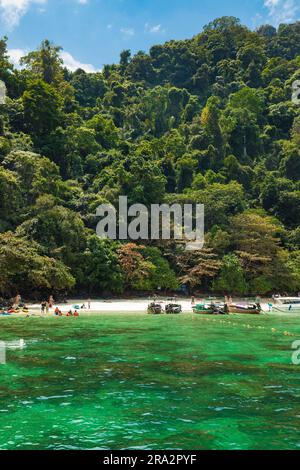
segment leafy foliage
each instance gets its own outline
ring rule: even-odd
[[[267,293],[273,291],[296,291],[300,289],[299,225],[300,221],[300,107],[292,101],[292,83],[300,78],[300,23],[263,26],[252,32],[233,17],[223,17],[210,22],[196,37],[183,41],[173,41],[151,47],[149,53],[122,51],[119,64],[105,65],[102,72],[92,74],[79,70],[71,72],[63,68],[59,47],[45,39],[37,50],[29,53],[22,59],[23,70],[16,70],[7,58],[7,37],[0,40],[0,79],[5,81],[8,91],[7,102],[0,107],[0,233],[1,291],[5,294],[16,290],[75,289],[92,293],[132,290],[177,289],[181,281],[192,288],[232,293]],[[128,203],[205,203],[206,245],[203,251],[191,254],[172,243],[140,244],[96,239],[94,232],[97,221],[95,210],[100,203],[117,204],[119,195],[128,196]]]

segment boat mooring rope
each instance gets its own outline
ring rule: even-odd
[[[223,320],[209,317],[201,317],[200,314],[197,318],[201,319],[199,320],[210,322],[222,324],[222,325],[235,326],[241,327],[249,329],[264,330],[268,330],[269,328],[264,326],[258,325],[259,326],[242,323],[238,323],[231,321],[227,320]],[[281,331],[276,328],[270,328],[270,330],[273,334],[277,334],[285,336],[293,337],[297,336],[295,334],[288,331],[284,331],[284,332]],[[195,316],[192,317],[195,318]]]

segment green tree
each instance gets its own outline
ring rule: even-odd
[[[62,263],[60,274],[68,266],[79,290],[119,292],[123,289],[152,289],[164,283],[165,288],[175,285],[173,267],[180,282],[184,279],[191,288],[211,289],[218,277],[225,283],[227,264],[221,276],[220,260],[225,256],[238,258],[250,293],[297,290],[300,210],[299,156],[300,134],[299,106],[292,100],[292,84],[300,78],[300,22],[279,25],[278,29],[266,24],[252,32],[235,17],[220,17],[211,22],[198,34],[187,40],[174,40],[151,47],[148,54],[139,50],[132,58],[129,49],[121,52],[119,63],[104,66],[102,72],[88,73],[80,69],[73,72],[63,66],[61,49],[45,39],[37,50],[27,53],[22,61],[23,67],[17,70],[9,61],[6,38],[0,39],[0,78],[7,86],[7,100],[0,107],[0,233],[10,230],[20,243],[31,243],[38,258],[38,266],[50,266],[52,262]],[[93,235],[97,222],[96,209],[99,204],[109,202],[117,206],[120,195],[128,196],[128,204],[142,203],[148,206],[154,203],[205,204],[206,250],[189,258],[175,243],[164,243],[160,251],[151,251],[152,246],[122,245],[96,239]],[[43,290],[47,281],[37,283],[37,276],[31,287]],[[18,286],[19,280],[13,273],[9,282]],[[26,289],[30,290],[29,275],[25,274]]]
[[[216,255],[210,248],[205,248],[200,251],[196,251],[179,253],[175,258],[175,260],[181,283],[187,285],[191,291],[196,288],[200,288],[204,290],[209,290],[211,287],[214,279],[218,274],[221,264]]]
[[[124,280],[122,272],[118,262],[118,256],[117,252],[118,244],[112,242],[108,240],[101,240],[95,235],[90,235],[87,239],[86,247],[82,261],[83,267],[83,286],[88,289],[89,293],[101,293],[105,292],[114,293],[122,293]]]
[[[129,50],[123,50],[120,55],[120,65],[123,72],[125,71],[130,62],[131,58],[131,51]]]
[[[32,204],[36,199],[38,197],[43,194],[51,194],[54,196],[59,196],[62,188],[62,184],[58,169],[56,165],[48,159],[32,152],[20,151],[14,151],[7,155],[2,164],[16,176],[20,182],[20,185],[17,191],[13,191],[12,198],[15,196],[18,191],[22,194],[24,199],[28,204]]]
[[[224,16],[216,19],[204,26],[204,31],[209,30],[216,30],[225,31],[234,27],[239,26],[240,26],[240,21],[238,18],[231,16]]]
[[[150,272],[150,276],[143,281],[142,287],[146,290],[150,291],[159,288],[166,290],[176,290],[180,287],[175,273],[171,268],[168,262],[162,255],[159,249],[154,247],[145,247],[142,251],[143,255],[148,261],[154,265],[154,269]]]
[[[294,181],[298,181],[300,176],[300,152],[299,148],[295,145],[291,145],[287,144],[285,147],[284,157],[280,164],[280,169],[282,173],[285,177]]]
[[[17,211],[20,209],[22,200],[19,186],[19,182],[17,176],[14,172],[7,170],[0,166],[0,232],[11,228],[11,224],[15,222],[17,218]]]
[[[55,83],[58,84],[63,80],[63,61],[60,56],[60,53],[62,49],[61,47],[53,45],[49,40],[44,40],[39,48],[35,51],[29,53],[21,58],[21,64],[30,70],[33,76],[39,77],[45,82],[49,84]]]
[[[0,290],[2,294],[14,295],[18,292],[23,292],[27,293],[35,289],[50,291],[59,291],[72,288],[75,284],[75,280],[65,265],[56,259],[47,257],[40,254],[41,250],[39,246],[24,238],[15,236],[12,232],[7,232],[0,235],[0,259],[1,271]]]
[[[154,264],[143,256],[143,246],[139,246],[134,243],[128,243],[121,246],[118,251],[119,260],[119,264],[121,268],[124,278],[125,286],[130,289],[143,290],[145,289],[145,283],[155,271],[155,267]]]
[[[94,130],[95,134],[94,133],[96,142],[104,148],[107,149],[115,148],[118,144],[119,138],[118,131],[114,124],[112,119],[103,116],[99,114],[95,116],[86,123],[87,127]]]
[[[86,240],[84,224],[80,216],[69,209],[56,204],[56,199],[48,195],[44,195],[39,197],[33,209],[32,218],[29,218],[18,227],[17,233],[37,243],[44,248],[44,251],[48,256],[57,258],[73,270],[71,271],[81,276],[80,267],[81,257],[86,245]]]
[[[218,277],[213,284],[213,290],[227,294],[233,295],[234,294],[240,295],[246,293],[248,288],[246,282],[244,273],[240,261],[237,256],[232,254],[224,256],[222,263],[221,270]]]
[[[46,136],[57,127],[60,121],[61,117],[60,109],[61,105],[58,93],[56,91],[52,86],[39,79],[31,80],[22,98],[24,110],[24,120],[26,129],[31,133],[34,138],[39,139]]]
[[[240,259],[246,275],[246,279],[253,293],[265,294],[274,290],[279,290],[284,289],[288,291],[291,289],[291,274],[288,269],[286,262],[286,255],[280,244],[280,236],[282,233],[282,228],[276,219],[257,213],[249,211],[239,215],[233,218],[231,223],[233,243],[235,244],[236,253]]]

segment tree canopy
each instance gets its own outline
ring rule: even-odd
[[[0,79],[6,83],[8,96],[5,104],[0,105],[0,228],[1,294],[7,295],[22,289],[28,293],[53,289],[58,291],[73,290],[92,293],[119,293],[125,290],[176,290],[182,282],[194,289],[243,294],[264,294],[277,291],[295,292],[300,290],[300,182],[300,106],[292,100],[292,84],[300,78],[300,22],[278,26],[264,25],[252,32],[235,17],[221,17],[207,24],[194,38],[152,46],[149,53],[121,50],[119,64],[106,64],[101,72],[87,73],[81,69],[71,72],[65,68],[60,57],[61,47],[45,39],[39,47],[22,58],[22,69],[16,69],[9,61],[6,36],[0,40]],[[205,249],[191,255],[172,242],[120,241],[100,240],[95,236],[97,206],[102,203],[117,204],[120,195],[128,197],[129,204],[200,203],[205,205]]]

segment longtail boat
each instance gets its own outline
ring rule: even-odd
[[[300,314],[300,297],[275,297],[273,303],[274,304],[270,304],[271,309],[270,310],[271,312],[276,313],[296,314]]]
[[[215,311],[215,306],[211,303],[203,303],[199,304],[196,304],[196,305],[192,307],[193,313],[198,314],[213,314]]]
[[[240,303],[242,304],[232,304],[228,305],[228,309],[230,314],[252,314],[256,315],[261,314],[262,309],[261,308],[260,304],[244,304]]]
[[[182,313],[182,308],[180,304],[174,303],[170,303],[165,306],[165,313],[168,314],[178,314]]]
[[[149,314],[158,315],[156,314],[161,314],[163,313],[163,309],[161,304],[156,302],[153,302],[148,305],[147,312]]]

